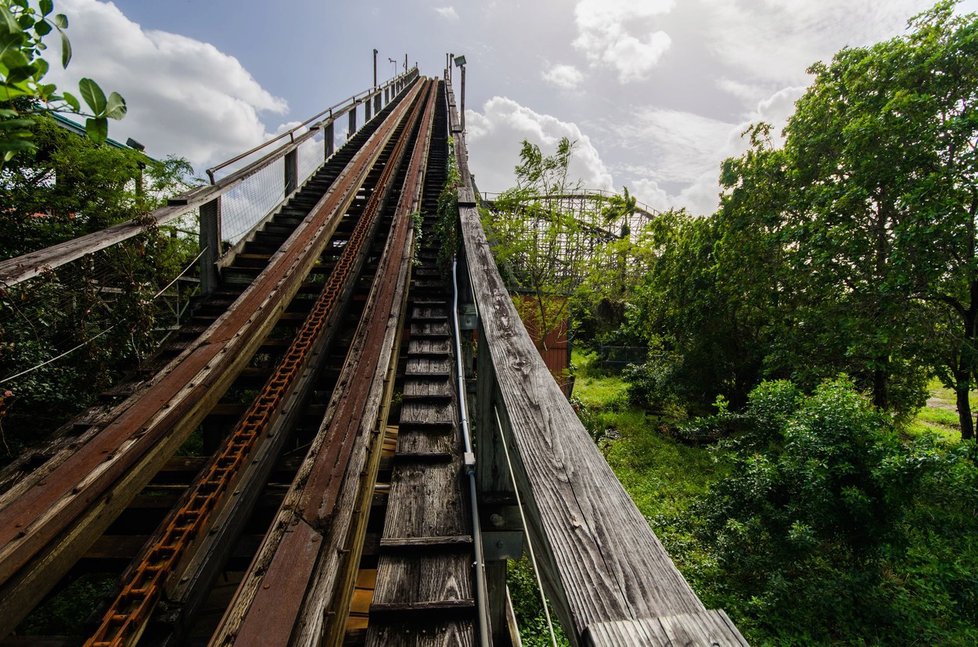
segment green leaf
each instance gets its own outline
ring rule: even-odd
[[[17,48],[11,47],[5,47],[0,54],[0,61],[6,66],[9,71],[18,68],[32,66],[30,61],[23,51]]]
[[[70,42],[66,34],[59,30],[62,48],[62,66],[66,68],[71,60],[72,54],[72,50]]]
[[[6,78],[7,83],[15,84],[33,78],[36,70],[34,66],[28,65],[10,69]]]
[[[68,92],[64,92],[63,97],[64,101],[76,112],[80,111],[81,107],[80,103],[77,97],[72,94]]]
[[[106,98],[103,91],[97,83],[91,79],[86,77],[81,79],[79,83],[79,89],[81,96],[97,118],[105,116],[106,104]]]
[[[99,117],[97,118],[90,118],[86,120],[86,131],[90,139],[97,144],[103,143],[107,138],[108,128],[107,119],[104,117]]]
[[[53,11],[53,0],[39,0],[39,7],[43,16],[47,16],[49,14]]]
[[[17,128],[28,128],[33,125],[34,122],[29,119],[0,119],[0,129],[7,130],[11,130]]]
[[[38,80],[42,78],[46,75],[49,69],[49,64],[45,59],[38,58],[32,63],[36,69],[35,75]]]
[[[0,25],[4,25],[9,33],[17,33],[22,31],[17,21],[7,7],[3,5],[0,5]]]
[[[127,111],[126,103],[123,97],[116,92],[111,92],[108,98],[107,104],[105,112],[105,116],[112,119],[122,119],[125,115]]]
[[[51,32],[53,28],[50,23],[44,20],[40,20],[34,25],[34,29],[37,34],[41,37],[45,36]]]
[[[53,17],[53,21],[56,27],[60,29],[66,29],[68,26],[68,18],[63,14],[58,13]]]

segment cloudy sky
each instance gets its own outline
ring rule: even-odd
[[[56,0],[56,8],[69,16],[74,58],[66,72],[52,66],[51,79],[70,88],[84,75],[126,96],[130,112],[124,121],[110,124],[110,137],[135,137],[155,156],[173,154],[187,158],[200,171],[372,84],[372,48],[379,49],[381,81],[393,75],[392,58],[418,63],[424,75],[441,75],[447,51],[467,55],[467,124],[471,164],[481,190],[498,191],[510,186],[521,140],[528,139],[550,151],[562,135],[578,141],[572,171],[588,188],[629,189],[654,208],[685,207],[696,213],[708,213],[717,206],[717,174],[721,160],[744,149],[740,134],[749,122],[764,120],[781,127],[809,81],[804,69],[845,46],[865,45],[903,32],[908,18],[933,4],[925,0],[362,0],[357,2],[237,0]],[[978,0],[964,0],[960,11],[978,11]]]

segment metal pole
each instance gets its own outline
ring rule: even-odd
[[[458,298],[457,259],[452,258],[453,304],[453,330],[456,365],[458,402],[464,452],[465,473],[468,478],[475,561],[474,565],[476,584],[477,611],[480,645],[486,647],[491,645],[491,631],[488,616],[489,611],[488,592],[486,584],[485,559],[479,512],[475,470],[476,462],[469,426],[466,402],[467,398],[462,360],[461,336],[458,312]]]
[[[333,155],[335,151],[334,121],[331,119],[324,129],[325,158],[327,159]]]
[[[373,87],[376,88],[378,84],[377,81],[377,61],[378,51],[375,47],[373,50]]]
[[[199,236],[199,245],[202,251],[200,261],[200,270],[201,292],[206,295],[214,292],[218,286],[218,277],[217,262],[220,257],[221,223],[221,197],[219,196],[200,207]]]
[[[460,108],[460,121],[461,129],[464,135],[465,129],[465,65],[461,65],[460,90],[461,99]]]
[[[406,73],[408,69],[408,55],[406,52],[404,60],[404,72]]]

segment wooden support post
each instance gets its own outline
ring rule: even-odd
[[[364,102],[364,123],[369,122],[371,118],[372,104],[371,98],[369,95]]]
[[[377,114],[381,111],[382,106],[381,99],[381,95],[379,91],[374,95],[374,113]]]
[[[495,416],[493,408],[496,402],[496,384],[490,352],[484,332],[480,326],[478,332],[477,371],[474,416],[475,427],[476,475],[481,509],[490,513],[488,526],[483,526],[487,530],[492,530],[494,517],[491,511],[512,493],[499,433],[496,428]],[[505,645],[508,636],[506,622],[506,579],[507,565],[505,560],[487,560],[485,567],[489,618],[492,634],[492,644]]]
[[[284,155],[284,186],[285,196],[288,196],[298,188],[298,164],[297,153],[298,149],[293,149]]]
[[[331,158],[335,151],[334,121],[330,120],[328,124],[324,126],[323,130],[324,134],[324,139],[325,159]]]
[[[349,118],[348,132],[347,139],[351,138],[355,133],[357,129],[356,122],[357,124],[357,104],[355,103],[348,112]]]
[[[200,260],[200,283],[202,293],[206,295],[214,292],[218,285],[218,275],[217,262],[220,257],[221,231],[221,197],[219,196],[200,207],[199,226],[199,243],[202,254]]]

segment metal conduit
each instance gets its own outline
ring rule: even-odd
[[[485,562],[481,530],[479,520],[476,483],[475,478],[475,458],[472,448],[471,437],[468,420],[464,376],[461,357],[461,347],[458,303],[457,259],[453,256],[452,268],[453,296],[452,315],[460,418],[464,447],[464,462],[466,473],[468,478],[473,530],[473,541],[475,549],[475,571],[480,643],[484,647],[491,647],[488,618],[488,607],[485,572]]]

